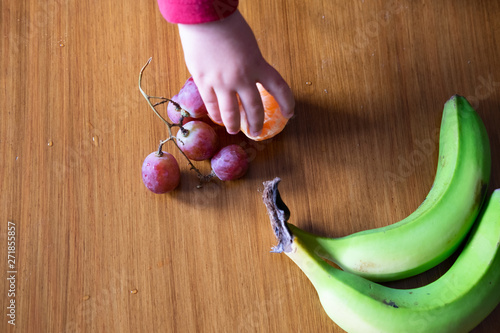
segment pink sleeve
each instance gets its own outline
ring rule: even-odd
[[[171,23],[191,24],[204,23],[220,20],[230,15],[236,11],[238,4],[238,0],[157,0],[158,2],[160,12],[167,21]]]

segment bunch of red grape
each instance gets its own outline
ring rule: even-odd
[[[192,169],[198,172],[200,178],[208,179],[215,176],[224,181],[239,179],[246,173],[249,165],[248,157],[245,151],[241,146],[233,144],[220,148],[218,136],[208,115],[207,110],[202,100],[197,87],[192,78],[189,78],[179,92],[171,99],[164,99],[164,102],[168,102],[167,113],[170,120],[173,124],[167,123],[170,129],[175,126],[179,128],[175,136],[161,142],[158,150],[148,155],[142,164],[142,176],[145,186],[153,192],[158,194],[170,192],[176,188],[180,181],[180,169],[178,163],[173,155],[162,150],[163,143],[174,139],[176,145],[187,159]],[[210,175],[204,176],[192,165],[191,160],[198,161],[210,160],[212,171]],[[150,103],[149,97],[143,93]]]

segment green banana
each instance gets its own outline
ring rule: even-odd
[[[353,333],[358,332],[409,333],[428,332],[439,333],[448,332],[453,333],[468,332],[480,323],[500,303],[500,189],[495,190],[485,203],[467,243],[455,262],[449,270],[437,280],[425,286],[413,289],[396,289],[381,285],[359,276],[333,267],[320,257],[301,234],[294,234],[289,232],[286,221],[289,216],[289,211],[281,200],[275,186],[266,187],[264,198],[274,231],[279,241],[274,252],[283,252],[298,265],[310,280],[318,293],[321,303],[329,317],[344,330]]]
[[[464,97],[455,95],[445,103],[442,119],[439,142],[439,159],[434,183],[424,202],[411,214],[399,222],[380,228],[363,231],[339,238],[321,237],[304,231],[290,224],[291,233],[300,236],[306,246],[322,248],[319,255],[335,263],[344,270],[348,271],[375,281],[388,281],[400,279],[418,274],[433,267],[451,255],[458,247],[471,227],[483,201],[490,177],[491,161],[489,141],[484,125],[481,119]]]

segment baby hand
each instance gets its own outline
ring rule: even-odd
[[[240,128],[240,115],[238,97],[246,114],[252,135],[258,135],[262,129],[264,118],[264,112],[261,98],[255,83],[260,82],[278,102],[283,116],[289,118],[293,116],[295,102],[290,87],[277,71],[265,61],[259,49],[257,42],[251,29],[238,11],[220,21],[198,24],[178,24],[186,64],[199,90],[203,100],[211,117],[217,122],[223,122],[229,134],[237,134]]]

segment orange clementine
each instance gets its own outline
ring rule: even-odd
[[[240,128],[243,133],[249,138],[256,141],[260,141],[272,138],[283,130],[287,123],[288,119],[283,116],[276,100],[260,83],[257,83],[257,87],[261,96],[265,114],[263,128],[261,134],[257,136],[252,136],[250,133],[249,125],[247,121],[246,115],[240,102],[240,113],[241,117]],[[223,126],[223,123],[215,122],[219,125]]]

